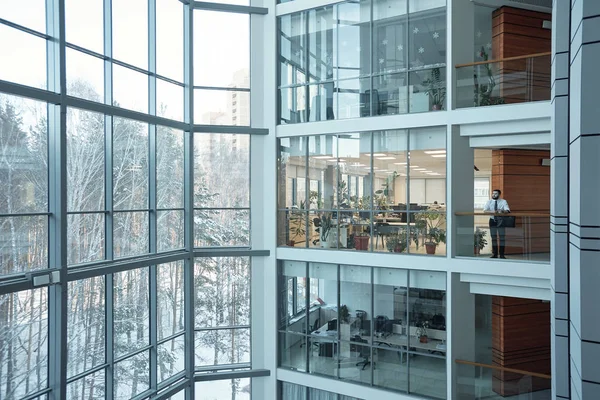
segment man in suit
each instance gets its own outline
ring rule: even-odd
[[[489,224],[492,243],[493,254],[491,258],[498,258],[505,259],[505,227],[501,226],[498,226],[499,219],[497,214],[502,213],[509,213],[510,209],[506,200],[500,198],[501,192],[499,189],[495,189],[492,194],[492,199],[487,201],[484,207],[484,212],[495,214],[496,215],[490,217]],[[498,247],[497,238],[500,242]]]

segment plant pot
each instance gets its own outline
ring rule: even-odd
[[[330,248],[330,244],[326,241],[322,241],[320,242],[321,248]]]
[[[423,343],[427,343],[428,341],[428,337],[426,336],[421,336],[419,339],[420,342]]]
[[[369,236],[358,236],[354,238],[355,244],[355,249],[358,250],[368,250],[369,244]]]
[[[431,242],[429,243],[425,243],[426,250],[426,254],[435,254],[436,249],[437,245],[435,243],[431,243]]]
[[[398,253],[404,252],[403,251],[403,250],[402,246],[398,245],[394,247],[393,252]]]
[[[480,255],[480,250],[478,246],[474,246],[474,254],[476,255]]]
[[[432,111],[437,111],[442,110],[442,105],[434,104],[432,106]]]
[[[287,244],[288,246],[293,247],[295,246],[295,241],[293,240],[289,240]]]

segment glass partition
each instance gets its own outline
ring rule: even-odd
[[[441,110],[446,108],[446,0],[422,2],[403,0],[391,3],[386,0],[349,1],[279,17],[280,66],[279,79],[280,123],[284,124]]]
[[[280,139],[278,191],[278,242],[280,246],[404,253],[445,255],[446,229],[446,127],[433,127],[410,130],[396,130],[284,138]]]
[[[279,305],[281,323],[279,329],[279,366],[366,385],[372,385],[396,391],[412,393],[435,398],[446,398],[446,273],[423,271],[316,263],[308,263],[308,285],[304,285],[307,263],[281,260],[279,268]],[[297,308],[301,302],[305,308]]]

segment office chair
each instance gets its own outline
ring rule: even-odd
[[[370,362],[370,348],[366,346],[360,346],[360,358],[361,356],[365,359],[356,363],[356,366],[362,366],[361,370],[364,370],[368,365],[373,364],[373,367],[375,367],[375,363]],[[353,341],[361,343],[368,343],[368,340],[358,337],[353,340]]]
[[[311,333],[315,331],[320,327],[319,322],[319,318],[317,318],[312,326],[309,326],[309,333]],[[300,347],[301,348],[305,345],[303,344],[309,343],[310,345],[318,347],[319,343],[317,342],[313,342],[310,340],[310,336],[307,337],[307,342],[301,344]],[[303,330],[305,334],[308,333],[304,330]]]

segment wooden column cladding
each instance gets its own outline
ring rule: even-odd
[[[552,16],[546,13],[537,12],[510,7],[501,7],[492,13],[492,50],[495,59],[501,59],[543,53],[551,51],[551,30],[542,28],[543,20],[550,21]],[[551,64],[550,55],[502,62],[496,64],[500,94],[506,103],[515,103],[550,99]]]
[[[550,303],[536,300],[498,296],[493,296],[492,301],[492,363],[501,367],[517,369],[537,373],[551,375],[550,315]],[[518,394],[551,388],[551,381],[547,379],[522,375],[516,373],[494,370],[492,384],[493,391],[503,396],[510,396]]]
[[[492,190],[499,188],[502,192],[502,198],[506,199],[512,212],[550,213],[550,166],[542,166],[542,160],[550,158],[550,151],[508,149],[492,150]],[[550,222],[549,217],[516,217],[516,228],[506,228],[506,254],[519,254],[550,253]]]

